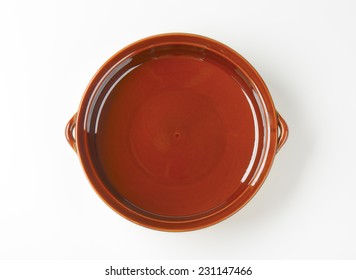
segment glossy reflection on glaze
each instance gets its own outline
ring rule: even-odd
[[[99,177],[104,182],[111,194],[133,211],[150,218],[171,221],[181,221],[201,218],[222,209],[245,193],[253,182],[257,180],[265,165],[269,128],[268,119],[265,115],[264,101],[257,90],[248,82],[248,78],[232,64],[215,52],[189,45],[179,44],[150,47],[124,59],[115,65],[96,87],[86,112],[85,128],[88,138],[91,156]]]

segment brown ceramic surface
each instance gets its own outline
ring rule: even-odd
[[[202,228],[221,221],[243,207],[259,189],[271,167],[274,156],[286,140],[288,131],[287,125],[275,109],[267,88],[261,78],[249,63],[238,54],[219,42],[200,36],[188,34],[163,34],[138,41],[117,53],[104,64],[94,77],[86,90],[78,111],[67,125],[66,132],[67,139],[78,155],[91,184],[104,201],[121,215],[141,225],[160,230],[181,231]]]

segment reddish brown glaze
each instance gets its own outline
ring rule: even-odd
[[[240,55],[218,42],[201,36],[186,34],[165,34],[141,40],[114,55],[96,74],[87,89],[76,117],[67,124],[67,138],[73,148],[77,150],[85,171],[94,188],[107,204],[123,216],[141,225],[160,230],[177,231],[197,229],[220,221],[237,211],[257,192],[270,169],[275,153],[286,141],[288,129],[283,119],[277,115],[267,88],[258,74]],[[76,123],[76,144],[71,134]]]

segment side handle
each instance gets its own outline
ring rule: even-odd
[[[66,126],[65,131],[65,135],[67,140],[69,144],[73,149],[76,153],[77,151],[76,141],[73,134],[76,126],[77,113],[75,113],[71,119],[69,121]]]
[[[289,130],[288,127],[287,123],[285,121],[277,111],[276,113],[277,115],[278,129],[277,148],[276,153],[280,152],[279,151],[285,143],[288,137]]]

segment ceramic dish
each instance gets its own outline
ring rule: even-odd
[[[99,69],[87,87],[77,112],[68,123],[66,129],[67,140],[78,155],[85,172],[95,191],[112,209],[133,222],[154,229],[170,231],[183,231],[203,228],[221,221],[236,212],[248,202],[260,188],[270,169],[275,156],[286,140],[288,131],[286,123],[277,112],[265,83],[253,67],[240,55],[228,47],[212,39],[192,34],[162,34],[135,42],[114,55]]]

